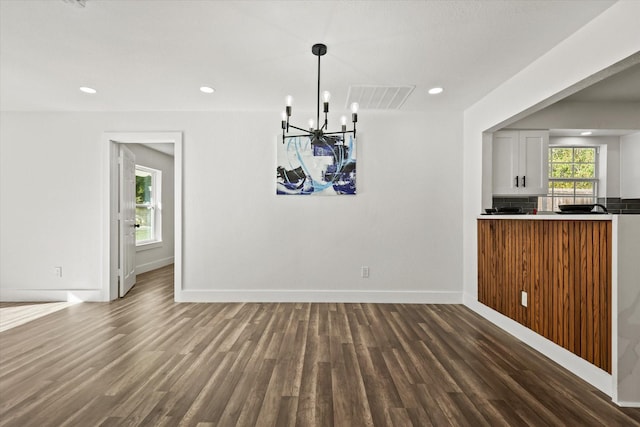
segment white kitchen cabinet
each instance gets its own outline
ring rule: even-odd
[[[548,153],[549,135],[548,131],[539,131],[500,131],[493,134],[492,150],[493,190],[493,196],[532,195],[546,195],[548,190]]]

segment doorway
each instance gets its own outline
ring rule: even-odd
[[[105,192],[104,224],[103,283],[103,301],[115,300],[120,296],[119,281],[119,268],[121,251],[119,226],[120,222],[119,213],[120,198],[119,179],[119,165],[120,147],[127,147],[131,148],[143,146],[164,151],[168,147],[172,148],[173,154],[173,169],[174,175],[172,180],[174,205],[168,217],[173,217],[174,300],[182,287],[182,155],[182,132],[104,132],[102,139],[105,162]]]

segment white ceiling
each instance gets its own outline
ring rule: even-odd
[[[173,143],[143,143],[139,144],[142,145],[153,150],[166,154],[173,157],[175,154],[175,144]]]
[[[618,73],[580,91],[575,94],[564,99],[563,101],[592,102],[640,102],[640,64],[630,67]]]
[[[615,3],[609,0],[451,1],[286,1],[88,0],[84,8],[59,0],[0,0],[0,109],[18,111],[105,111],[202,110],[281,111],[286,94],[294,95],[294,108],[314,111],[317,60],[310,50],[317,41],[328,45],[328,54],[322,58],[322,87],[332,91],[332,111],[343,109],[350,85],[416,86],[401,110],[463,109],[469,106]],[[434,97],[425,93],[432,86],[443,86],[446,92]],[[78,91],[79,85],[97,88],[97,95],[87,95]],[[205,95],[197,89],[204,84],[217,88],[213,95]]]
[[[624,129],[550,129],[549,135],[552,137],[580,137],[584,138],[606,136],[621,136],[633,134],[638,132],[638,130]],[[580,134],[583,132],[587,130],[593,133],[587,137]]]

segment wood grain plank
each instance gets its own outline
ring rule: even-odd
[[[562,258],[562,280],[563,284],[562,293],[561,321],[562,339],[562,344],[565,348],[569,348],[569,332],[570,330],[568,321],[570,317],[570,299],[572,291],[572,284],[569,279],[569,265],[570,261],[569,254],[569,232],[571,225],[571,221],[562,221]]]
[[[580,284],[582,280],[583,264],[583,258],[581,250],[582,229],[581,231],[582,223],[577,221],[573,223],[574,227],[573,246],[573,265],[572,269],[573,273],[573,280],[572,284],[573,288],[573,293],[572,304],[573,314],[571,320],[572,325],[571,325],[573,337],[572,341],[573,345],[571,351],[576,354],[581,345],[580,340],[580,299],[581,291]]]
[[[575,268],[575,252],[574,243],[576,234],[575,225],[576,225],[575,221],[567,221],[567,241],[566,254],[567,276],[566,305],[565,313],[566,313],[565,323],[566,335],[566,348],[575,354],[575,338],[574,334],[575,330],[575,308],[574,304],[575,300],[575,287],[576,281],[575,276],[576,272]]]
[[[600,224],[593,223],[593,230],[594,252],[593,266],[594,272],[592,306],[592,323],[591,327],[592,345],[589,346],[590,350],[588,354],[588,360],[597,366],[602,366],[601,353],[601,347],[600,317],[604,315],[600,302],[600,291],[601,283],[600,266],[605,264],[601,256],[600,251],[600,243],[601,239],[600,232]]]
[[[320,426],[347,425],[559,425],[564,424],[625,426],[638,425],[640,410],[617,408],[607,397],[461,305],[363,304],[186,304],[173,302],[172,268],[145,273],[126,298],[108,303],[78,304],[0,333],[0,426],[81,425],[228,426],[275,425]],[[607,281],[611,260],[600,270],[599,275]],[[600,257],[608,252],[600,248]]]
[[[543,302],[540,309],[543,320],[543,328],[541,334],[546,337],[551,336],[551,322],[552,314],[550,308],[552,305],[552,288],[553,286],[551,268],[551,253],[550,249],[551,241],[549,228],[550,226],[549,221],[543,221],[542,232],[542,241],[543,271],[542,281],[543,297]]]
[[[580,284],[581,291],[580,300],[580,353],[577,354],[584,359],[586,356],[590,338],[587,332],[587,324],[589,317],[590,308],[587,299],[587,289],[589,286],[589,282],[593,277],[593,269],[591,253],[591,239],[587,232],[587,222],[580,224],[580,231],[584,238],[582,245],[583,254],[584,278]]]
[[[612,223],[606,223],[607,230],[606,234],[607,238],[605,250],[606,252],[606,270],[604,273],[603,283],[606,283],[604,292],[605,294],[604,302],[606,309],[604,317],[604,329],[606,333],[604,334],[603,341],[607,347],[604,352],[605,357],[604,368],[607,372],[612,373],[612,361],[611,357],[612,347],[612,295],[611,297],[612,289]]]

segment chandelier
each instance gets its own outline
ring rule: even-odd
[[[342,141],[345,141],[345,134],[352,134],[355,138],[356,132],[357,114],[359,106],[356,102],[352,103],[350,107],[351,111],[351,119],[353,126],[353,130],[347,130],[347,120],[346,116],[341,116],[341,130],[334,132],[327,132],[328,125],[327,116],[329,109],[330,92],[326,91],[322,92],[324,119],[324,124],[320,126],[320,66],[321,56],[325,55],[327,51],[327,46],[323,44],[314,44],[312,47],[312,53],[318,57],[317,97],[316,105],[317,109],[316,121],[310,120],[308,129],[295,126],[290,123],[290,119],[292,112],[292,104],[293,98],[287,95],[286,102],[286,107],[282,114],[282,119],[281,121],[283,144],[287,138],[306,137],[310,137],[313,145],[316,141],[325,140],[324,136],[329,135],[342,135]],[[303,132],[303,134],[289,135],[290,128]]]

